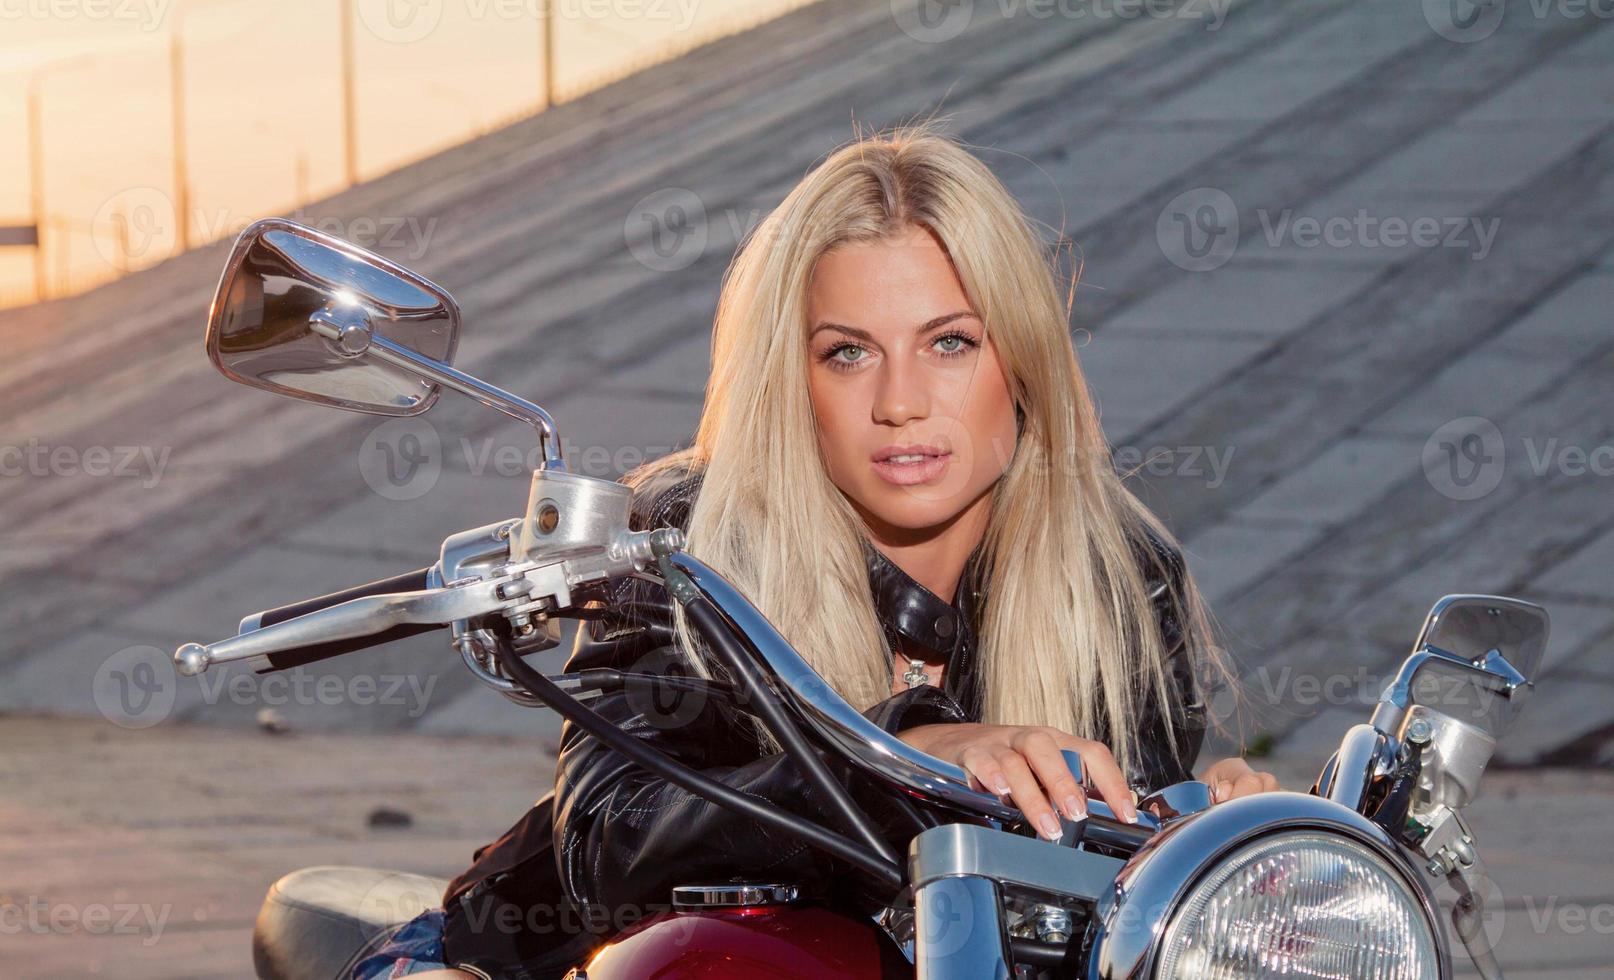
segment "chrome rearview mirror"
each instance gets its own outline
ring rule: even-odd
[[[208,356],[227,377],[250,386],[338,408],[381,415],[412,416],[430,409],[440,390],[438,382],[372,354],[372,347],[382,340],[445,366],[453,360],[460,329],[460,311],[447,291],[373,253],[307,227],[278,218],[256,222],[241,234],[229,259],[210,310],[207,338]]]
[[[459,308],[449,293],[413,272],[355,245],[286,219],[264,219],[242,231],[230,256],[210,310],[206,339],[208,356],[225,376],[245,385],[345,410],[392,416],[413,416],[429,409],[445,386],[534,427],[544,450],[543,470],[565,471],[562,443],[552,418],[542,407],[451,367],[462,323]]]
[[[1373,720],[1374,727],[1387,734],[1396,732],[1413,706],[1426,708],[1471,726],[1492,739],[1500,739],[1522,708],[1541,663],[1549,632],[1549,616],[1541,606],[1514,598],[1480,595],[1447,595],[1433,605],[1419,633],[1412,652],[1382,696]]]
[[[1413,648],[1428,647],[1490,672],[1516,686],[1529,684],[1539,670],[1549,633],[1549,618],[1542,606],[1516,599],[1492,596],[1459,595],[1445,597],[1432,608]]]

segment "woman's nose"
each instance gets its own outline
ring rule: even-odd
[[[919,366],[901,363],[903,358],[892,358],[877,367],[880,373],[877,383],[873,408],[874,422],[900,426],[914,420],[927,417],[929,413],[930,394]]]

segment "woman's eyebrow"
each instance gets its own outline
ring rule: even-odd
[[[962,318],[978,318],[977,314],[969,309],[939,316],[920,324],[914,332],[919,335]],[[874,340],[872,334],[862,329],[829,321],[821,321],[812,330],[808,337],[816,336],[819,332],[826,330],[836,330],[856,338],[869,341]]]

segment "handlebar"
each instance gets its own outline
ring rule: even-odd
[[[1018,807],[993,794],[973,789],[965,769],[923,753],[867,719],[829,686],[749,600],[719,574],[686,552],[678,551],[668,556],[668,563],[688,577],[696,590],[712,601],[748,640],[751,648],[817,735],[856,765],[894,785],[901,786],[924,797],[997,820],[1012,822],[1022,818]],[[1160,820],[1153,814],[1140,809],[1137,824],[1122,822],[1104,801],[1090,798],[1086,837],[1097,842],[1135,849],[1160,830]]]
[[[209,645],[185,644],[173,656],[180,673],[193,676],[220,662],[251,661],[258,672],[284,670],[497,612],[511,613],[543,595],[558,600],[573,582],[604,580],[637,570],[652,552],[663,553],[694,589],[713,602],[780,686],[781,692],[821,741],[861,768],[891,784],[948,806],[1001,821],[1017,822],[1022,816],[1014,803],[974,788],[963,769],[922,753],[858,713],[821,679],[757,609],[726,580],[681,549],[681,542],[657,532],[625,532],[611,548],[575,558],[504,565],[491,577],[445,585],[435,566],[255,614],[242,620],[240,635]],[[1135,825],[1120,821],[1110,808],[1097,799],[1089,801],[1088,839],[1133,850],[1161,828],[1152,814],[1142,810]],[[580,568],[567,571],[574,559]]]

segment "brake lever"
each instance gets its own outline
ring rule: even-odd
[[[519,573],[432,589],[361,597],[210,644],[186,643],[173,653],[176,669],[183,676],[197,676],[216,664],[254,660],[313,644],[369,636],[403,624],[446,624],[504,610],[531,601],[525,591],[507,595],[507,587],[519,580]]]

